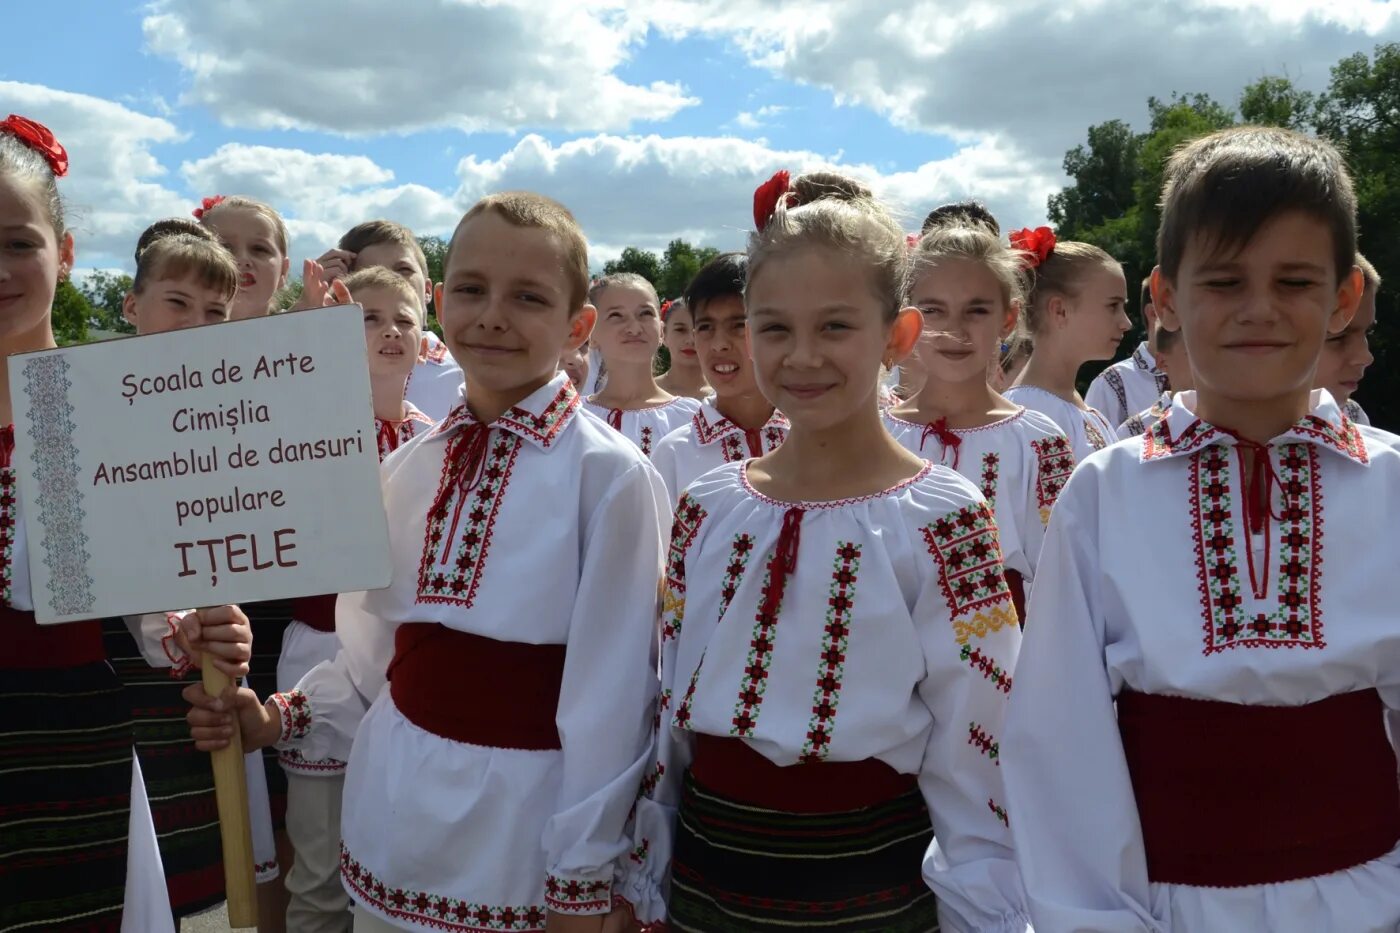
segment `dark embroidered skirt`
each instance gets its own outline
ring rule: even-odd
[[[116,618],[103,621],[103,634],[108,656],[127,693],[132,710],[135,744],[143,772],[173,912],[176,917],[186,917],[224,901],[222,850],[210,755],[195,749],[185,717],[188,706],[180,693],[189,681],[173,680],[169,668],[150,668],[122,619]]]
[[[879,931],[883,933],[924,933],[938,930],[935,899],[921,877],[921,862],[934,833],[921,795],[916,790],[877,805],[851,811],[825,814],[796,814],[739,804],[712,794],[687,774],[678,817],[669,909],[672,930],[714,933],[773,930]]]
[[[96,661],[75,666],[32,670],[0,670],[0,933],[22,930],[64,933],[114,931],[120,929],[126,877],[133,738],[129,702],[122,686],[106,661]]]

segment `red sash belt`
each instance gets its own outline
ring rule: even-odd
[[[48,669],[72,667],[106,660],[101,620],[40,626],[32,613],[0,605],[0,668],[18,670]]]
[[[690,770],[695,781],[716,794],[740,803],[791,813],[832,813],[860,809],[889,801],[917,788],[917,776],[899,773],[887,764],[876,759],[848,762],[814,762],[782,766],[776,765],[741,739],[697,734],[694,758]]]
[[[388,669],[391,696],[397,708],[411,723],[450,740],[490,747],[538,750],[561,748],[556,720],[565,656],[564,645],[534,645],[500,641],[451,629],[437,623],[404,623],[396,630],[395,655]]]
[[[1384,708],[1377,692],[1371,688],[1296,707],[1243,705],[1123,691],[1117,702],[1119,726],[1143,832],[1150,880],[1195,886],[1232,887],[1290,881],[1347,869],[1385,855],[1400,839],[1400,789],[1397,785],[1397,761],[1385,730]]]
[[[335,633],[335,607],[338,597],[334,594],[297,598],[291,602],[291,618],[303,623],[321,633]]]

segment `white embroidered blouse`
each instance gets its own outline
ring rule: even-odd
[[[381,470],[395,574],[388,589],[341,596],[335,621],[342,648],[334,660],[314,668],[291,693],[274,695],[283,712],[282,748],[296,748],[307,758],[348,758],[344,802],[342,876],[360,906],[394,922],[436,929],[543,930],[545,908],[582,915],[607,912],[615,861],[630,848],[624,825],[649,755],[652,702],[656,690],[655,623],[666,503],[660,478],[638,450],[580,409],[581,403],[564,374],[560,375],[489,425],[475,486],[463,494],[458,462],[481,426],[465,405],[387,458]],[[539,751],[479,746],[439,737],[404,718],[385,687],[397,626],[409,622],[431,622],[499,641],[567,647],[556,718],[562,749]],[[475,696],[471,683],[461,683],[462,703],[511,703],[511,697]]]
[[[666,435],[680,427],[700,410],[701,402],[693,398],[678,396],[665,403],[644,408],[623,410],[602,406],[589,399],[584,402],[585,410],[605,422],[630,440],[645,454],[650,458],[655,447]]]
[[[1228,888],[1149,883],[1140,822],[1115,714],[1115,699],[1122,690],[1263,706],[1295,706],[1374,687],[1393,718],[1400,705],[1400,640],[1394,515],[1400,514],[1400,452],[1356,428],[1324,391],[1313,392],[1311,413],[1269,444],[1271,501],[1259,535],[1250,535],[1245,515],[1244,473],[1234,437],[1196,418],[1194,391],[1176,394],[1170,414],[1134,443],[1123,442],[1081,463],[1061,494],[1048,530],[1030,606],[1038,622],[1028,628],[1002,742],[1003,766],[1017,852],[1038,933],[1092,930],[1107,933],[1236,930],[1311,933],[1400,929],[1400,850],[1345,871],[1295,881]],[[1247,788],[1221,786],[1217,793],[1247,795]]]
[[[1092,407],[1084,409],[1042,388],[1025,384],[1012,387],[1002,393],[1005,398],[1049,417],[1069,439],[1076,464],[1090,454],[1113,443],[1117,439],[1116,422],[1110,424],[1103,414]]]
[[[691,482],[723,464],[760,456],[777,448],[786,437],[789,425],[786,418],[776,409],[762,429],[746,431],[720,413],[711,401],[704,401],[689,422],[666,435],[657,445],[651,455],[653,464],[661,475],[673,503]]]
[[[1111,425],[1118,426],[1133,415],[1146,409],[1162,394],[1170,389],[1168,378],[1158,367],[1151,351],[1143,340],[1129,357],[1106,368],[1091,383],[1085,395],[1085,404],[1103,414]]]
[[[749,487],[744,462],[715,469],[691,485],[678,504],[671,537],[662,618],[662,682],[657,759],[646,779],[636,818],[637,848],[621,891],[645,922],[662,918],[678,799],[697,733],[740,738],[773,762],[881,760],[900,773],[918,775],[937,838],[923,867],[948,930],[1024,931],[1026,915],[1005,821],[997,743],[1021,636],[1002,571],[994,519],[976,488],[952,471],[928,463],[916,477],[887,492],[858,499],[795,505],[773,500]],[[794,513],[801,525],[796,560],[775,615],[763,612],[775,547]]]

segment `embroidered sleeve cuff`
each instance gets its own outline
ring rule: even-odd
[[[557,876],[551,873],[546,877],[546,907],[555,913],[575,915],[595,915],[608,913],[612,907],[612,883],[610,879],[588,881]]]
[[[185,677],[193,667],[191,659],[180,646],[176,638],[182,613],[166,613],[166,621],[169,631],[160,639],[161,647],[164,654],[171,662],[171,677],[176,679]]]
[[[280,749],[293,746],[305,738],[311,729],[312,717],[308,697],[302,691],[294,689],[285,693],[274,693],[271,698],[278,708],[281,716],[281,731],[276,746]]]

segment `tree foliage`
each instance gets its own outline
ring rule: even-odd
[[[618,259],[607,262],[604,267],[604,274],[635,273],[645,278],[652,284],[663,299],[673,299],[681,296],[699,269],[719,254],[719,249],[707,246],[697,247],[682,239],[675,239],[670,242],[660,257],[652,252],[632,247],[625,248]]]
[[[1379,45],[1371,56],[1359,53],[1342,60],[1332,69],[1329,87],[1319,95],[1298,88],[1285,76],[1264,76],[1242,89],[1233,109],[1203,94],[1174,94],[1168,99],[1149,99],[1149,125],[1139,133],[1123,120],[1111,120],[1088,128],[1085,142],[1067,152],[1063,166],[1072,183],[1048,199],[1048,214],[1061,239],[1094,242],[1123,262],[1131,296],[1155,264],[1160,191],[1165,162],[1179,145],[1210,132],[1239,123],[1282,126],[1323,136],[1337,142],[1347,156],[1357,187],[1362,249],[1386,281],[1400,285],[1400,239],[1394,235],[1400,223],[1400,43]],[[1378,423],[1400,427],[1400,304],[1395,287],[1383,285],[1372,349],[1376,358],[1357,397]]]
[[[59,282],[55,292],[52,314],[52,325],[55,338],[60,346],[85,343],[88,339],[88,323],[92,315],[92,308],[85,296],[71,281],[65,278]]]
[[[122,311],[125,297],[131,290],[133,281],[130,275],[104,270],[99,270],[88,275],[79,288],[92,310],[90,324],[96,330],[119,334],[135,334],[135,327],[124,318]]]

